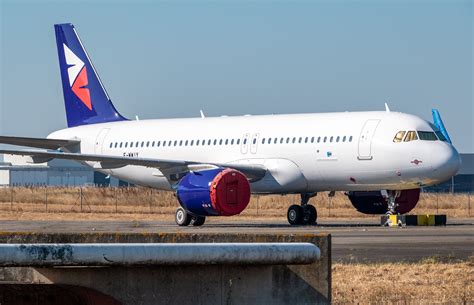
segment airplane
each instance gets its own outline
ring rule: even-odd
[[[240,214],[248,205],[251,194],[300,194],[301,201],[291,205],[287,211],[288,222],[292,225],[317,224],[317,209],[308,202],[319,192],[345,191],[357,211],[369,214],[403,214],[408,212],[418,203],[420,188],[440,183],[451,178],[460,169],[460,157],[452,143],[439,113],[436,109],[432,110],[433,124],[414,115],[390,111],[387,105],[385,111],[353,112],[242,116],[206,117],[202,111],[200,117],[188,118],[145,120],[130,120],[121,115],[114,106],[73,24],[55,24],[55,31],[68,128],[56,131],[43,138],[0,136],[0,143],[30,147],[30,149],[2,149],[0,153],[26,156],[31,163],[42,163],[57,158],[77,161],[91,167],[96,171],[139,185],[175,192],[180,206],[176,211],[175,220],[179,226],[202,226],[207,216],[230,216]]]

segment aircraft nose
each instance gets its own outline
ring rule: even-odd
[[[444,181],[447,180],[456,174],[460,168],[461,164],[461,159],[459,154],[457,150],[452,145],[445,143],[438,143],[442,144],[437,147],[438,148],[433,150],[432,158],[432,163],[433,169],[437,174],[440,181]]]

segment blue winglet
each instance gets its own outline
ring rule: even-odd
[[[441,118],[439,111],[436,109],[432,109],[433,122],[437,129],[442,133],[449,143],[452,143],[447,131]]]

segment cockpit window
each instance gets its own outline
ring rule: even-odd
[[[443,135],[441,131],[438,130],[436,131],[435,132],[439,140],[446,142],[447,142],[447,140],[445,136]]]
[[[420,139],[420,140],[433,141],[437,141],[438,139],[435,134],[434,132],[424,131],[418,131],[418,135]]]
[[[406,142],[413,141],[418,139],[417,135],[415,131],[408,131],[404,140]]]
[[[404,136],[406,132],[407,131],[398,131],[393,140],[393,142],[396,142],[397,143],[402,141]]]

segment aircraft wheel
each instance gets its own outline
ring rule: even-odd
[[[192,225],[195,226],[201,226],[205,223],[205,219],[207,219],[203,216],[193,216],[191,222]]]
[[[304,212],[302,207],[298,205],[291,205],[288,209],[287,214],[287,218],[290,225],[297,225],[302,224],[304,216]]]
[[[307,205],[305,208],[305,215],[306,213],[307,217],[305,217],[307,221],[307,224],[312,225],[316,224],[317,218],[317,212],[316,208],[312,205]]]
[[[191,215],[189,215],[183,208],[179,208],[176,210],[175,217],[175,222],[180,226],[188,226],[190,223],[192,219]]]

